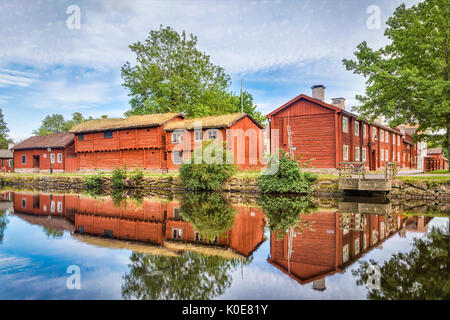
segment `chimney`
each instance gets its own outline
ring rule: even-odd
[[[313,289],[317,290],[322,291],[326,289],[325,278],[321,278],[313,281]]]
[[[8,143],[8,150],[12,150],[10,149],[14,148],[15,144],[13,143]]]
[[[345,98],[341,97],[337,98],[332,98],[332,105],[333,105],[341,109],[345,110]]]
[[[312,97],[319,100],[324,102],[325,88],[323,85],[313,85],[315,86],[311,87],[312,91]]]

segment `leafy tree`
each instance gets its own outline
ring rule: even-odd
[[[302,231],[306,228],[311,228],[310,224],[306,222],[301,218],[305,215],[308,215],[315,210],[315,206],[312,203],[310,196],[301,196],[291,197],[276,195],[263,195],[259,198],[258,203],[262,209],[265,215],[269,220],[269,229],[276,234],[278,239],[283,239],[289,229],[294,228]]]
[[[443,299],[447,300],[450,299],[450,284],[449,269],[450,265],[449,246],[449,231],[442,228],[434,228],[427,234],[425,238],[418,238],[414,239],[412,250],[407,253],[401,253],[395,254],[380,267],[375,261],[363,261],[357,270],[352,271],[353,275],[358,278],[357,284],[361,286],[366,284],[371,273],[370,271],[374,266],[379,268],[381,276],[380,281],[380,286],[369,289],[368,294],[368,298],[374,300],[388,299],[392,300],[419,299]]]
[[[228,231],[232,228],[236,211],[219,193],[195,193],[189,192],[184,195],[181,201],[181,206],[180,211],[184,219],[192,224],[193,228],[199,232],[201,236],[210,241],[213,241],[215,237],[225,236],[227,231]]]
[[[389,44],[377,50],[369,48],[366,42],[359,44],[355,53],[356,61],[343,59],[346,69],[367,78],[365,95],[355,96],[362,104],[355,109],[360,112],[361,117],[373,120],[376,116],[383,115],[389,122],[392,127],[401,124],[419,124],[418,132],[437,132],[442,129],[447,129],[447,146],[449,150],[450,122],[449,40],[450,20],[450,0],[426,0],[408,8],[403,4],[399,6],[388,20],[385,36],[390,40]],[[415,139],[436,139],[439,135],[418,134]]]
[[[264,193],[307,193],[311,191],[313,182],[317,179],[317,175],[310,172],[303,172],[298,162],[295,160],[288,157],[284,150],[280,149],[279,152],[279,156],[278,169],[275,174],[265,174],[261,175],[258,182],[260,190]]]
[[[123,278],[122,291],[123,299],[157,300],[206,300],[211,299],[223,294],[226,288],[230,287],[232,280],[232,273],[235,269],[242,261],[238,259],[227,259],[217,256],[209,256],[192,252],[187,252],[181,256],[177,257],[169,257],[161,255],[150,255],[133,252],[130,258],[129,271]]]
[[[237,169],[235,165],[231,163],[227,163],[227,160],[233,158],[230,152],[226,150],[225,143],[221,144],[215,143],[212,141],[206,141],[199,148],[194,151],[194,155],[189,163],[184,163],[180,166],[179,171],[181,181],[186,188],[193,191],[197,190],[210,191],[214,191],[219,190],[225,180],[229,178],[235,173]]]
[[[2,243],[4,235],[5,229],[6,231],[6,226],[8,225],[9,221],[8,215],[6,210],[2,210],[1,212],[0,210],[0,244]]]
[[[59,230],[48,227],[43,227],[44,231],[48,238],[60,238],[64,235],[64,231],[63,230]]]
[[[128,62],[122,67],[123,86],[129,90],[131,108],[125,115],[173,112],[184,112],[187,117],[196,117],[240,112],[241,106],[240,95],[235,95],[229,91],[231,80],[222,67],[213,64],[207,54],[197,49],[197,37],[191,34],[188,37],[184,31],[180,34],[170,27],[160,26],[158,30],[151,30],[147,39],[143,42],[138,42],[130,45],[131,51],[136,54],[137,65],[133,66]],[[250,93],[244,92],[242,96],[244,112],[248,113],[259,121],[265,121],[263,115],[257,111]]]
[[[8,135],[9,131],[9,128],[7,127],[7,123],[5,122],[3,112],[1,108],[0,109],[0,149],[6,149],[8,148],[8,144],[12,142]]]
[[[69,131],[73,126],[81,123],[87,121],[95,119],[91,116],[85,118],[80,112],[76,112],[72,114],[72,119],[66,120],[63,115],[59,114],[47,115],[42,121],[41,125],[38,129],[33,131],[33,135],[45,135],[54,133],[65,132]],[[107,118],[107,115],[102,115],[101,118]]]

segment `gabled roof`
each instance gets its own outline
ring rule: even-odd
[[[296,97],[292,99],[278,108],[273,111],[266,116],[268,118],[276,114],[284,109],[293,103],[294,103],[303,99],[304,99],[330,109],[337,111],[341,111],[344,110],[335,106],[324,102],[320,100],[316,99],[304,94],[301,94]]]
[[[227,114],[215,116],[210,116],[199,118],[182,120],[169,123],[165,126],[164,130],[168,131],[172,131],[178,129],[183,129],[190,130],[194,129],[195,123],[200,123],[202,128],[206,129],[215,128],[227,128],[231,126],[238,121],[245,117],[247,117],[255,123],[258,127],[263,128],[263,126],[247,114],[237,113],[232,114]]]
[[[164,113],[162,114],[151,114],[131,116],[126,118],[114,118],[96,119],[85,122],[74,126],[69,132],[75,133],[79,133],[96,132],[108,130],[127,129],[159,126],[177,117],[185,117],[180,113]]]
[[[66,132],[57,133],[41,136],[33,136],[19,143],[14,146],[13,150],[37,149],[56,148],[65,148],[74,141],[74,135],[70,133]]]
[[[5,149],[0,149],[0,159],[11,159],[13,158],[13,154],[11,150]]]

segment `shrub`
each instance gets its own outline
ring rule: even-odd
[[[204,142],[201,148],[195,150],[194,155],[191,159],[190,163],[185,163],[181,165],[179,170],[181,182],[189,190],[218,190],[222,186],[223,182],[234,174],[237,170],[234,164],[227,163],[226,159],[232,159],[232,157],[226,149],[225,144],[220,145],[212,143],[212,141]],[[217,157],[218,163],[209,163],[205,162],[205,154],[211,155],[212,158]],[[201,156],[201,161],[196,158]],[[221,151],[221,154],[216,153]]]
[[[127,178],[127,169],[126,167],[122,168],[119,167],[113,170],[111,178],[113,188],[122,189],[124,188],[123,180]]]
[[[84,182],[87,188],[98,189],[100,189],[103,185],[105,180],[104,173],[102,172],[98,172],[97,174],[84,177]]]
[[[279,150],[279,157],[278,170],[273,174],[262,174],[259,179],[259,188],[264,193],[307,193],[312,191],[312,183],[318,178],[317,174],[309,172],[302,172],[300,165],[296,161],[289,158],[283,150]]]
[[[144,171],[140,168],[136,167],[132,172],[131,175],[131,179],[133,182],[134,186],[139,187],[142,183],[142,182],[144,175]]]

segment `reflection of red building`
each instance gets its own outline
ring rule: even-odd
[[[14,196],[14,209],[18,213],[36,216],[42,216],[63,217],[74,223],[74,229],[76,233],[107,237],[116,239],[150,243],[164,246],[166,241],[174,241],[178,243],[186,243],[216,247],[229,248],[242,255],[249,256],[264,240],[264,217],[261,210],[253,207],[241,206],[234,206],[237,210],[232,227],[224,236],[219,236],[216,240],[211,242],[202,238],[201,234],[190,223],[183,220],[180,214],[180,204],[176,201],[145,200],[139,206],[129,202],[117,206],[112,199],[107,197],[94,199],[77,195],[60,195],[21,193],[16,192]]]
[[[281,240],[277,240],[276,235],[271,234],[271,256],[268,261],[300,283],[304,284],[313,281],[313,287],[317,289],[325,289],[325,277],[343,270],[373,248],[381,245],[385,239],[386,240],[405,226],[413,226],[415,222],[422,231],[429,220],[424,220],[417,217],[405,219],[402,215],[386,215],[364,214],[345,214],[334,212],[318,212],[302,218],[306,226],[301,234],[298,230],[288,234]]]

